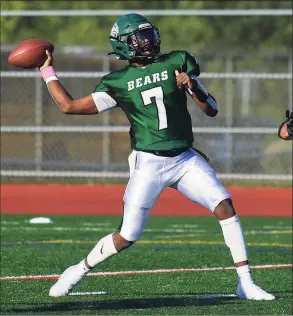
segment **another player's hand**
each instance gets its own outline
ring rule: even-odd
[[[281,139],[286,140],[293,140],[293,112],[289,113],[291,112],[288,110],[286,112],[286,120],[282,122],[280,126],[278,131],[278,135]]]
[[[51,52],[47,50],[46,51],[47,58],[46,61],[44,63],[39,69],[41,71],[46,68],[50,66],[52,66],[53,61],[53,57]]]
[[[189,89],[191,89],[193,88],[193,84],[191,79],[188,74],[183,72],[181,73],[180,74],[178,70],[175,70],[176,79],[178,87],[181,88],[185,85],[187,85]]]

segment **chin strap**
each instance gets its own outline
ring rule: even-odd
[[[111,55],[115,55],[116,58],[120,60],[128,60],[122,55],[118,54],[114,52],[111,52],[107,54],[109,55],[107,56]]]

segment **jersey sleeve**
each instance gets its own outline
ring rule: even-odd
[[[114,94],[112,93],[110,88],[104,83],[102,78],[102,80],[97,86],[92,94],[91,94],[99,113],[107,111],[118,106],[118,104],[114,97]]]
[[[199,64],[196,58],[192,55],[185,51],[183,51],[183,64],[182,71],[187,73],[194,74],[197,76],[201,75],[200,74],[200,69]]]

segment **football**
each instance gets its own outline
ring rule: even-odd
[[[45,61],[47,57],[46,50],[53,52],[54,50],[54,45],[48,41],[39,39],[30,39],[22,42],[16,46],[10,54],[8,60],[9,64],[19,67],[27,69],[31,69],[36,68],[42,66]]]

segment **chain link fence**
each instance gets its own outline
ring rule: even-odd
[[[263,15],[263,25],[274,16],[275,21],[281,21],[293,15],[291,10],[168,10],[152,10],[140,12],[154,17],[155,25],[161,16],[167,16],[166,24],[161,24],[165,38],[172,36],[171,47],[176,41],[177,46],[190,51],[198,60],[202,69],[201,81],[216,98],[220,107],[219,114],[214,118],[206,117],[188,96],[188,106],[193,122],[194,146],[209,156],[211,163],[220,178],[227,179],[273,180],[277,185],[292,178],[292,142],[281,141],[277,135],[278,126],[284,119],[285,109],[292,109],[292,51],[286,47],[268,47],[258,50],[257,54],[251,51],[252,45],[246,50],[234,47],[221,51],[221,41],[217,50],[199,51],[192,51],[197,45],[190,40],[182,42],[180,27],[174,34],[169,32],[169,27],[175,18],[184,15],[188,25],[193,25],[195,16],[215,17],[221,22],[224,15],[227,25],[238,16],[247,16],[247,20],[240,19],[243,26],[248,25],[256,16]],[[128,177],[127,158],[131,150],[128,136],[129,124],[123,112],[118,108],[100,115],[86,116],[64,115],[53,101],[45,85],[37,71],[16,71],[7,61],[9,53],[14,46],[1,44],[1,176],[11,182],[21,179],[66,178],[69,183],[102,178],[116,179]],[[58,43],[61,48],[54,51],[55,59],[54,64],[61,82],[73,97],[80,97],[91,93],[104,74],[124,66],[123,62],[108,58],[103,52],[106,48],[99,44],[99,51],[88,47],[64,47]],[[87,17],[84,25],[96,30],[101,28],[110,29],[114,16],[127,13],[126,12],[111,10],[45,10],[1,11],[3,19],[19,16],[30,25],[30,19],[42,26],[44,16],[54,16],[64,28],[76,16]],[[260,24],[259,34],[266,38],[266,28]],[[190,43],[191,47],[185,47],[182,43]],[[282,27],[282,22],[275,27]]]
[[[129,124],[122,111],[118,109],[100,115],[88,116],[78,116],[64,115],[53,101],[38,72],[22,72],[1,71],[1,78],[1,174],[13,180],[15,176],[32,177],[59,177],[82,178],[104,177],[115,178],[128,178],[127,158],[130,152],[128,132]],[[292,172],[292,144],[278,139],[277,128],[283,118],[285,110],[290,104],[292,73],[231,73],[201,73],[201,80],[216,97],[220,107],[220,114],[215,118],[206,117],[195,105],[190,98],[188,106],[193,121],[195,141],[193,145],[208,155],[220,178],[237,179],[272,179],[277,181],[290,180]],[[99,82],[103,72],[58,72],[61,82],[74,97],[90,94]],[[111,66],[109,59],[106,65]]]

